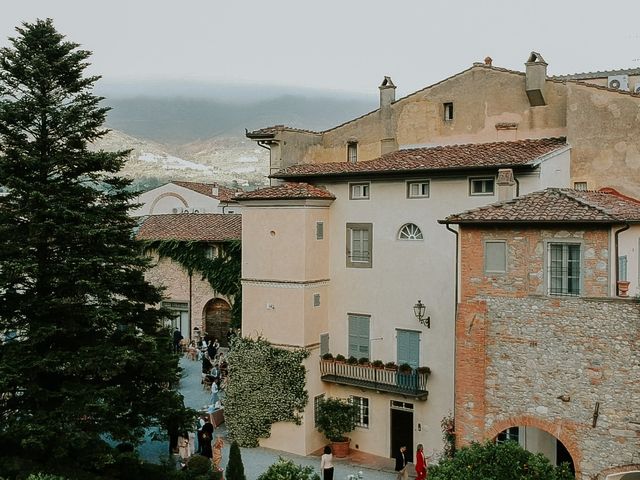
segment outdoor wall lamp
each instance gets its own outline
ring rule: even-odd
[[[430,329],[430,316],[425,317],[426,310],[426,306],[419,300],[413,307],[414,313],[417,319],[420,323]]]

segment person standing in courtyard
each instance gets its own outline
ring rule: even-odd
[[[415,465],[416,475],[416,480],[425,480],[427,477],[427,463],[426,458],[424,455],[423,447],[422,443],[417,445]]]
[[[321,458],[320,469],[322,477],[322,480],[333,480],[334,469],[332,451],[329,445],[324,447],[324,452]]]
[[[180,343],[183,338],[183,337],[178,327],[176,327],[173,333],[173,339],[174,353],[180,353],[181,350]]]
[[[407,480],[408,478],[407,462],[406,455],[406,446],[401,446],[396,456],[396,460],[395,471],[398,472],[396,479],[399,480]]]

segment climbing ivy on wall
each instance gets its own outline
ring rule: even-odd
[[[222,254],[215,258],[208,258],[207,252],[210,245],[204,242],[172,240],[156,240],[143,242],[145,254],[154,251],[161,258],[169,258],[182,266],[189,275],[200,274],[211,286],[216,291],[230,298],[232,305],[232,327],[239,327],[241,318],[241,242],[236,240],[226,242],[223,247]]]
[[[281,421],[287,421],[300,424],[301,414],[308,402],[308,393],[305,389],[305,368],[302,361],[309,356],[308,350],[303,349],[287,350],[274,347],[264,339],[235,338],[228,356],[228,362],[230,366],[228,386],[225,391],[225,421],[231,437],[244,447],[257,447],[259,438],[269,438],[272,424]]]

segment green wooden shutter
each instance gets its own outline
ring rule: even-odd
[[[399,364],[408,363],[413,368],[417,368],[419,365],[419,351],[420,341],[419,332],[404,330],[396,330],[397,342],[397,363]]]
[[[329,346],[329,334],[327,333],[325,334],[321,334],[320,337],[320,354],[321,356],[327,353],[330,353]]]
[[[349,315],[348,320],[349,337],[348,356],[353,356],[357,358],[365,357],[369,359],[369,345],[370,341],[369,328],[370,318],[367,316]]]

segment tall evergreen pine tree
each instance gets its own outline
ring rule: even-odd
[[[230,448],[228,465],[225,471],[225,476],[226,480],[246,480],[243,463],[242,461],[240,448],[237,442],[233,441]]]
[[[132,194],[125,190],[130,181],[117,177],[128,152],[90,152],[87,145],[107,133],[102,127],[108,109],[90,91],[99,77],[84,75],[90,53],[65,40],[49,20],[39,20],[32,24],[23,24],[9,47],[0,49],[0,184],[8,189],[8,195],[0,197],[0,341],[0,392],[0,472],[8,456],[26,461],[49,461],[57,466],[77,460],[86,464],[98,459],[103,437],[137,443],[147,426],[177,424],[188,420],[191,412],[184,408],[182,397],[169,387],[178,377],[177,358],[170,353],[170,337],[160,327],[162,312],[153,306],[161,300],[160,292],[143,279],[148,264],[133,237],[135,223],[127,214]]]

